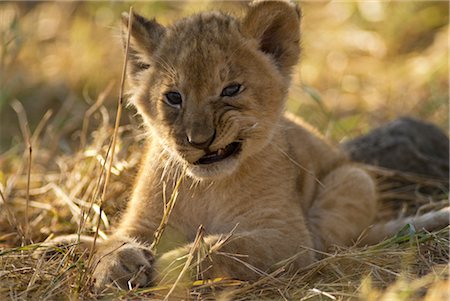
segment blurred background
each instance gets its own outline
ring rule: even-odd
[[[402,115],[412,115],[435,123],[447,131],[448,123],[448,25],[449,3],[444,1],[371,1],[356,2],[326,1],[301,3],[303,13],[302,32],[302,59],[296,70],[287,109],[304,118],[336,142],[367,132],[371,128]],[[115,113],[123,54],[120,39],[120,13],[133,5],[135,11],[167,25],[178,18],[206,9],[214,8],[243,13],[246,3],[200,1],[130,2],[105,1],[99,2],[4,2],[0,3],[0,154],[23,143],[17,116],[11,105],[15,99],[23,103],[32,133],[47,112],[50,130],[59,135],[56,150],[70,153],[73,143],[78,144],[83,116],[109,84],[113,85],[103,104],[113,117]],[[128,109],[122,123],[132,122],[134,110]],[[91,128],[96,126],[94,117]]]

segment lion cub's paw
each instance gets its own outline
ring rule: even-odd
[[[107,243],[98,250],[95,261],[96,265],[92,276],[95,290],[101,292],[109,288],[116,287],[123,289],[130,289],[138,287],[146,287],[151,283],[154,258],[153,254],[149,248],[136,242],[130,241],[115,241]]]

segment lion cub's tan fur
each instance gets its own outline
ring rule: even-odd
[[[200,225],[205,229],[205,242],[211,246],[234,229],[234,235],[209,260],[202,274],[203,278],[228,277],[249,280],[259,277],[257,271],[268,271],[277,263],[290,258],[294,269],[305,267],[317,259],[313,250],[323,251],[331,245],[351,245],[372,222],[376,212],[376,195],[374,182],[366,172],[348,161],[341,151],[328,144],[313,129],[291,116],[283,114],[292,68],[299,58],[299,8],[288,2],[257,2],[250,5],[245,16],[240,18],[217,12],[202,13],[179,21],[168,28],[138,15],[133,17],[128,75],[132,86],[132,103],[143,117],[149,136],[147,148],[131,200],[120,224],[112,237],[99,245],[97,252],[98,265],[94,272],[97,287],[102,288],[111,283],[124,287],[131,285],[143,286],[160,281],[169,262],[187,255]],[[183,180],[161,244],[166,250],[158,249],[155,263],[148,249],[163,215],[163,199],[170,196],[177,180],[185,169],[187,173]],[[197,164],[201,158],[233,143],[239,143],[239,151],[221,161],[210,164]],[[222,96],[224,87],[241,84],[239,92],[230,96]],[[169,91],[181,94],[181,105],[168,102],[166,95]],[[232,254],[242,255],[237,260]]]

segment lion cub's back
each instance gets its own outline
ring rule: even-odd
[[[299,163],[303,161],[314,163],[316,173],[317,172],[326,172],[337,167],[334,165],[340,162],[348,161],[346,155],[337,147],[327,142],[319,132],[319,131],[298,117],[290,113],[285,113],[283,122],[281,123],[284,125],[286,134],[291,148],[291,155],[295,156]]]
[[[307,210],[311,204],[317,191],[317,186],[321,178],[340,165],[348,162],[347,156],[338,148],[325,141],[322,135],[313,127],[298,117],[290,113],[285,113],[282,123],[285,129],[286,139],[288,143],[288,147],[287,154],[294,165],[297,165],[299,173],[298,181],[298,187],[303,209]]]

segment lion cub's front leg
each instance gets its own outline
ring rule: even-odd
[[[137,287],[143,287],[147,286],[151,283],[154,258],[152,252],[148,246],[139,243],[131,239],[124,238],[118,239],[114,239],[104,242],[98,246],[95,256],[93,278],[94,285],[97,290],[103,290],[109,286],[118,287],[124,289],[129,289]]]
[[[137,181],[137,185],[129,202],[120,224],[115,230],[113,235],[107,240],[96,246],[94,266],[93,267],[93,276],[94,286],[98,292],[110,286],[126,289],[137,286],[142,287],[150,286],[153,276],[153,271],[154,255],[149,247],[154,233],[160,222],[163,210],[161,191],[158,184],[154,182],[159,181],[159,176],[156,172],[156,177],[152,176],[152,169],[148,165],[144,165]]]

